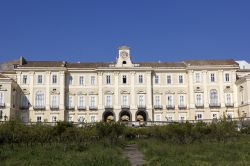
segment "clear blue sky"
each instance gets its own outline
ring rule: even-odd
[[[222,59],[229,58],[250,60],[250,0],[0,0],[0,61],[5,61],[15,59],[22,55],[29,60],[56,60],[79,61],[114,61],[117,54],[117,48],[121,45],[127,45],[132,48],[131,52],[133,61],[180,61],[188,59]]]

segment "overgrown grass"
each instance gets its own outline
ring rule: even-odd
[[[45,144],[43,145],[37,144],[33,146],[28,146],[24,145],[24,144],[12,147],[11,145],[5,145],[1,146],[0,151],[0,166],[15,165],[44,165],[48,166],[53,165],[61,165],[84,166],[82,165],[91,166],[97,166],[101,165],[106,166],[128,166],[131,164],[126,159],[122,157],[121,152],[122,151],[121,147],[112,145],[113,146],[108,146],[101,142],[96,144],[84,145],[73,144],[65,146],[65,145],[61,143],[55,144]]]
[[[222,143],[221,142],[213,141],[214,142],[207,141],[199,143],[200,142],[196,142],[189,144],[179,144],[156,139],[148,139],[137,141],[137,143],[139,146],[140,150],[144,153],[149,165],[160,166],[165,165],[163,166],[172,165],[181,165],[185,166],[189,165],[198,166],[208,166],[213,165],[224,166],[242,166],[246,165],[246,166],[250,164],[250,136],[242,136],[234,141],[230,141]]]

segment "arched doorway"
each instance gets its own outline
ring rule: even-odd
[[[103,120],[104,122],[108,122],[115,121],[115,115],[113,111],[105,111],[103,114]]]
[[[136,121],[142,122],[147,121],[148,116],[147,115],[146,111],[142,111],[140,110],[136,112]]]
[[[125,122],[131,121],[132,119],[132,117],[130,111],[124,110],[120,112],[119,116],[119,120]]]

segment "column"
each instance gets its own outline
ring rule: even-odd
[[[98,72],[98,109],[101,109],[99,110],[103,109],[103,85],[102,87],[103,81],[103,72]]]
[[[223,70],[219,70],[218,73],[219,87],[219,94],[220,92],[219,96],[219,100],[221,104],[221,107],[225,107],[224,97],[224,93],[223,84],[224,80],[223,77],[224,79],[223,74]]]
[[[147,79],[146,78],[147,83],[146,81],[147,91],[147,98],[146,103],[147,101],[146,107],[148,111],[148,121],[149,121],[153,120],[152,105],[152,84],[151,71],[149,71],[146,73]]]
[[[207,75],[207,71],[205,69],[203,72],[202,70],[202,74],[203,88],[204,93],[203,96],[204,106],[205,108],[209,107],[209,100],[208,95],[209,97],[208,93],[209,95],[207,87],[208,86],[207,83],[208,79]]]
[[[194,87],[193,82],[194,82],[193,77],[194,73],[193,70],[189,70],[188,72],[189,84],[189,107],[190,109],[195,108],[194,99],[194,92],[193,85]]]

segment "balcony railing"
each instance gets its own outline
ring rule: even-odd
[[[202,103],[196,103],[195,106],[197,108],[204,108],[204,104]]]
[[[162,105],[154,105],[154,109],[162,109],[163,108]]]
[[[221,107],[221,104],[219,103],[210,103],[209,106],[211,108],[216,108]]]
[[[113,106],[111,105],[105,105],[105,109],[113,109]]]
[[[129,109],[131,107],[128,105],[121,105],[121,108],[124,109]]]
[[[51,108],[49,109],[54,110],[59,110],[59,106],[55,105],[49,107]]]
[[[0,108],[5,108],[5,103],[0,103]]]
[[[89,106],[89,110],[97,110],[97,106]]]
[[[146,109],[146,106],[144,105],[138,105],[138,109]]]
[[[77,109],[80,110],[86,110],[86,106],[78,106]]]
[[[184,104],[179,104],[178,107],[180,110],[186,109],[188,107]]]
[[[234,107],[234,103],[225,103],[225,106],[228,107]]]
[[[47,108],[44,106],[34,106],[33,109],[36,110],[45,110]]]
[[[175,109],[175,105],[168,105],[165,107],[169,110],[174,110]]]
[[[66,106],[67,111],[68,110],[72,110],[70,111],[75,110],[75,107],[73,106]]]

